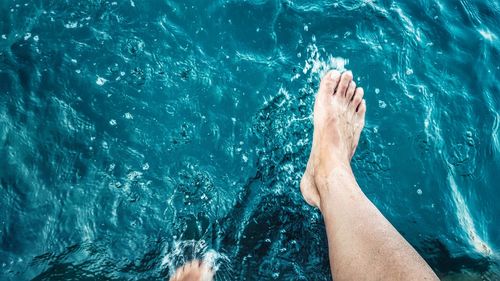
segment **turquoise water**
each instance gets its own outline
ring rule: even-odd
[[[324,225],[320,214],[302,201],[298,186],[310,150],[312,130],[312,106],[320,75],[330,68],[351,69],[364,89],[368,108],[366,124],[353,165],[358,181],[371,199],[444,280],[499,280],[500,200],[500,96],[500,4],[496,1],[441,0],[437,1],[263,1],[173,1],[169,0],[85,1],[0,1],[0,280],[154,280],[168,277],[174,268],[187,259],[204,257],[214,262],[218,280],[330,280]]]

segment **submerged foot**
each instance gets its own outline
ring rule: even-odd
[[[201,261],[197,260],[194,260],[177,269],[175,273],[168,281],[209,281],[213,280],[214,272],[205,264]]]
[[[322,78],[319,91],[316,97],[314,108],[314,130],[312,147],[306,170],[302,178],[300,186],[302,195],[307,203],[320,209],[320,195],[317,186],[317,180],[323,176],[328,175],[328,171],[338,168],[350,168],[350,162],[358,144],[360,135],[363,128],[365,120],[366,104],[363,98],[364,92],[362,88],[357,88],[350,70],[341,74],[338,71],[334,70],[329,72]]]

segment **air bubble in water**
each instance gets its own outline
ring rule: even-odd
[[[64,25],[65,28],[72,29],[77,27],[78,26],[78,22],[74,21],[76,22],[71,22],[71,21],[65,24]]]
[[[96,84],[100,86],[104,85],[107,81],[107,80],[101,77],[98,77],[96,81]]]
[[[127,174],[127,178],[129,181],[133,181],[137,179],[141,178],[142,174],[141,172],[137,171],[131,171],[131,172]]]

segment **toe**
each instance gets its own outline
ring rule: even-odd
[[[336,88],[339,82],[341,75],[339,71],[335,70],[331,70],[324,76],[323,77],[321,81],[319,95],[321,95],[325,97],[333,95]]]
[[[364,118],[366,111],[366,101],[363,99],[360,103],[357,110],[357,114],[364,119]]]
[[[356,87],[356,83],[353,81],[351,81],[348,88],[346,92],[346,97],[347,101],[351,102],[353,97],[355,93]]]
[[[360,87],[356,89],[354,95],[350,104],[353,110],[357,111],[359,108],[359,106],[363,100],[364,92],[363,88]]]
[[[345,98],[345,95],[350,83],[352,80],[353,76],[351,71],[347,71],[343,73],[340,79],[340,81],[336,91],[335,94],[337,97],[338,98]]]

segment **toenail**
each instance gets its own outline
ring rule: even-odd
[[[332,70],[331,74],[331,78],[335,80],[336,79],[340,76],[340,72],[337,70]]]

